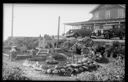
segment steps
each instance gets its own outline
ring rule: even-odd
[[[37,53],[36,55],[40,56],[44,56],[50,53],[48,52],[51,50],[47,49],[40,49]]]

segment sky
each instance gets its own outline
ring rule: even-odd
[[[13,33],[14,37],[16,36],[20,37],[18,36],[34,37],[38,37],[41,33],[42,37],[44,34],[53,35],[57,35],[58,30],[58,18],[60,15],[60,36],[63,32],[64,34],[64,23],[69,23],[76,22],[85,21],[89,20],[92,16],[93,15],[89,12],[94,9],[98,4],[14,4],[14,12],[13,17],[14,15],[13,22]],[[3,18],[3,40],[5,40],[10,36],[11,36],[12,17],[12,4],[4,4]],[[65,32],[67,32],[70,28],[71,30],[71,26],[67,26],[66,24],[65,28]]]

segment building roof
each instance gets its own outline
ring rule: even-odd
[[[95,22],[102,22],[100,23],[110,21],[116,21],[123,20],[124,22],[124,19],[119,18],[117,19],[111,19],[97,20],[91,20],[91,19],[88,21],[84,21],[71,23],[63,23],[66,25],[78,26],[82,24],[90,25],[91,24]],[[100,4],[96,6],[90,13],[92,13],[98,9],[105,4]],[[125,8],[125,4],[118,4],[119,6]]]
[[[99,5],[93,9],[90,13],[92,13],[97,10],[102,6],[105,4],[101,4]],[[123,8],[125,8],[125,4],[119,4],[117,5]],[[110,5],[111,5],[111,4],[110,3]]]

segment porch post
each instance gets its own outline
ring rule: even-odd
[[[64,25],[64,35],[65,33],[65,23]]]
[[[95,29],[95,24],[94,22],[93,31],[95,31],[96,27]]]
[[[120,20],[119,23],[118,28],[120,28]]]

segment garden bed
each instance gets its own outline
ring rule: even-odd
[[[13,61],[13,63],[7,60],[4,60],[7,64],[3,66],[5,67],[9,65],[11,65],[15,67],[17,65],[25,72],[24,76],[32,80],[70,80],[89,81],[109,81],[113,80],[114,82],[115,80],[122,81],[125,76],[125,72],[124,67],[125,69],[125,63],[123,58],[122,59],[116,58],[111,59],[110,57],[103,58],[106,56],[102,55],[101,54],[104,53],[108,55],[108,54],[113,56],[113,54],[118,54],[118,56],[122,56],[120,54],[124,55],[122,57],[125,57],[124,48],[125,50],[125,45],[123,42],[123,46],[118,42],[112,43],[110,46],[106,45],[105,46],[106,42],[94,42],[94,45],[88,45],[93,40],[86,41],[86,40],[81,43],[81,41],[76,44],[73,49],[80,48],[82,49],[84,47],[81,45],[85,45],[89,50],[89,52],[88,54],[77,55],[79,54],[68,52],[69,50],[73,45],[71,42],[72,45],[68,45],[63,48],[59,50],[58,50],[54,53],[49,54],[52,56],[46,55],[48,56],[33,56],[33,57],[29,55],[25,56],[19,56],[17,59],[17,61]],[[34,70],[34,68],[32,65],[33,69],[30,67],[26,67],[22,66],[22,63],[24,63],[20,61],[25,59],[29,59],[30,63],[31,62],[37,63],[35,62],[38,61],[40,65],[41,64],[43,69],[41,70],[46,70],[45,72],[39,71]],[[89,56],[86,58],[90,58],[92,61],[96,61],[93,64],[88,62],[80,63],[78,64],[78,60],[82,60],[86,55]],[[59,63],[53,64],[49,64],[44,60],[48,60],[48,59],[50,60],[52,59],[58,62]],[[56,68],[56,66],[59,66],[63,68],[63,69],[53,70],[48,71],[49,69]],[[57,72],[61,74],[62,72],[64,76],[55,75],[57,74],[57,73]],[[93,66],[98,68],[92,71],[91,69],[93,69]],[[92,46],[94,47],[94,54],[92,53],[93,51]],[[100,56],[97,56],[97,52],[98,54],[99,52]],[[5,76],[7,72],[4,71],[5,72]],[[70,74],[68,73],[70,72],[73,74]],[[77,64],[77,65],[74,66],[74,64]],[[71,76],[67,76],[68,74]],[[48,74],[43,74],[46,73]],[[68,42],[66,43],[68,44]],[[96,49],[95,47],[96,45]],[[49,61],[51,62],[53,61]],[[89,47],[91,48],[88,48]],[[97,60],[98,59],[100,60]]]
[[[16,67],[20,67],[21,69],[25,71],[25,74],[24,72],[23,77],[27,77],[28,79],[25,80],[62,80],[60,81],[64,80],[64,81],[68,80],[71,81],[69,80],[74,81],[109,81],[117,79],[118,81],[123,80],[125,73],[124,66],[125,64],[120,62],[119,60],[111,59],[110,59],[111,61],[110,62],[106,64],[102,63],[103,64],[99,63],[98,64],[102,66],[95,71],[89,72],[83,72],[79,74],[76,76],[68,77],[70,76],[61,76],[53,75],[45,74],[42,72],[36,71],[31,68],[27,68],[23,66],[22,67],[22,62],[18,61],[14,62],[6,61],[9,59],[5,58],[7,59],[4,58],[4,62],[6,63],[6,65],[4,64],[4,66],[8,66],[7,68],[9,67],[10,69],[10,66]],[[47,66],[47,64],[42,62],[43,65],[46,66]],[[51,65],[50,64],[49,68],[54,67],[54,64],[53,66]],[[6,71],[5,73],[7,73]]]

